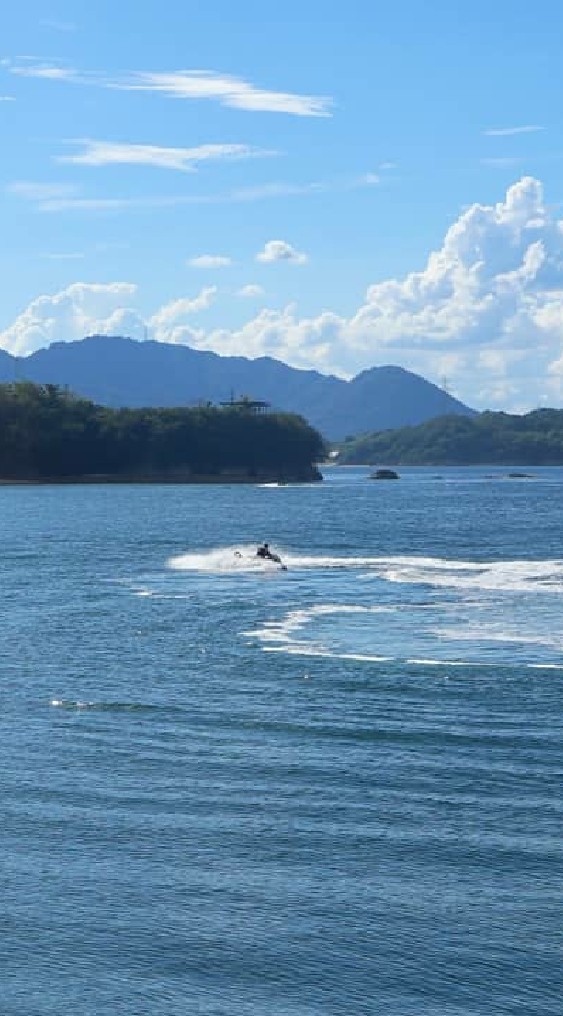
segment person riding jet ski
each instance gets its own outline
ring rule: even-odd
[[[256,554],[259,557],[263,559],[270,560],[276,563],[281,565],[285,571],[285,566],[282,564],[281,559],[278,555],[270,551],[268,542],[258,547]]]

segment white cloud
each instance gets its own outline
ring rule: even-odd
[[[195,329],[188,323],[191,316],[209,307],[212,303],[218,290],[214,286],[203,289],[197,297],[180,299],[163,306],[147,322],[151,336],[160,341],[178,344],[187,344],[193,347],[197,347],[202,332]]]
[[[83,145],[83,150],[73,155],[59,156],[56,161],[78,165],[101,166],[124,164],[149,166],[177,170],[185,172],[194,171],[197,165],[205,161],[231,160],[244,159],[273,153],[258,150],[243,144],[208,144],[190,148],[167,147],[144,144],[108,142],[85,139],[72,144]]]
[[[545,129],[539,125],[524,125],[522,126],[518,126],[488,129],[483,132],[486,136],[497,137],[505,137],[539,132]]]
[[[153,73],[147,72],[126,76],[115,82],[113,86],[130,90],[156,92],[175,99],[204,99],[216,101],[223,105],[242,110],[285,113],[300,116],[329,116],[329,98],[261,89],[240,78],[211,71],[181,70],[183,71]]]
[[[257,284],[247,284],[239,289],[237,292],[237,296],[244,298],[258,298],[264,295],[264,288]]]
[[[192,316],[209,308],[217,292],[216,287],[206,287],[195,297],[178,299],[163,306],[146,320],[135,306],[138,298],[138,289],[134,284],[126,283],[99,284],[75,283],[58,293],[41,296],[32,302],[10,327],[0,334],[0,347],[18,355],[25,355],[54,342],[79,340],[89,334],[127,335],[141,340],[148,334],[160,341],[197,343],[200,339],[199,332],[189,327],[186,321]]]
[[[213,286],[203,288],[195,298],[181,298],[165,305],[150,318],[150,323],[162,332],[166,331],[167,327],[174,326],[182,323],[186,317],[202,310],[207,310],[212,303],[217,292],[217,287]]]
[[[359,177],[347,177],[334,180],[316,181],[300,184],[269,183],[252,187],[239,188],[210,194],[172,194],[132,197],[86,197],[76,186],[25,182],[8,185],[7,191],[34,203],[37,211],[50,213],[69,212],[117,212],[166,208],[186,205],[202,205],[233,204],[288,197],[313,195],[337,191],[346,191],[373,185],[372,173]],[[253,154],[274,154],[270,152],[257,152]]]
[[[43,19],[39,22],[41,26],[54,31],[67,33],[76,31],[77,27],[76,23],[67,21],[60,21],[48,19]]]
[[[481,159],[480,161],[482,165],[489,166],[495,168],[500,168],[515,167],[522,163],[523,159],[522,156],[507,156],[503,157],[486,157]]]
[[[12,73],[29,77],[67,81],[72,83],[94,85],[112,89],[158,93],[168,98],[190,100],[211,100],[232,108],[249,111],[285,113],[298,116],[313,117],[330,117],[331,99],[324,97],[263,89],[239,77],[207,70],[182,70],[170,72],[151,72],[123,73],[113,76],[102,73],[86,73],[53,64],[36,63],[31,60],[8,64]]]
[[[122,329],[127,328],[129,334],[140,338],[143,333],[143,324],[138,314],[130,309],[137,296],[137,286],[128,283],[98,284],[75,283],[64,290],[51,296],[41,296],[34,300],[9,328],[0,335],[0,346],[15,354],[24,355],[56,341],[72,341],[93,333],[108,334],[124,334]]]
[[[0,95],[0,102],[10,102],[15,101],[15,97],[14,96],[4,95]]]
[[[288,243],[282,240],[274,240],[267,241],[263,250],[256,255],[256,260],[265,263],[273,263],[283,261],[288,261],[297,264],[305,264],[308,259],[306,254],[298,251]]]
[[[61,201],[71,199],[77,194],[77,189],[72,185],[53,183],[39,183],[27,181],[17,181],[7,186],[6,190],[10,193],[16,196],[40,205],[53,201]]]
[[[66,197],[62,190],[59,196],[54,192],[49,196],[48,185],[45,185],[45,192],[42,196],[39,191],[33,196],[30,190],[26,195],[22,192],[20,196],[25,197],[32,201],[37,211],[49,213],[72,212],[118,212],[168,208],[188,204],[207,203],[204,199],[200,200],[188,196],[178,195],[131,198],[127,197],[108,197],[92,198],[79,196],[76,188],[68,187]]]
[[[79,252],[71,253],[73,252],[65,253],[49,252],[43,255],[47,260],[61,261],[80,260],[84,258],[84,253]]]
[[[188,266],[203,269],[212,269],[222,267],[226,267],[232,265],[232,259],[227,256],[220,255],[204,254],[192,258],[188,260]]]
[[[377,364],[395,362],[437,381],[446,376],[453,393],[473,406],[522,409],[563,399],[563,220],[558,220],[553,206],[545,206],[541,182],[526,176],[509,187],[504,199],[493,205],[473,204],[450,226],[439,249],[431,253],[422,270],[372,284],[358,310],[348,318],[328,309],[305,319],[293,305],[281,310],[263,309],[240,328],[204,329],[191,326],[192,315],[208,306],[217,294],[212,286],[190,300],[175,301],[158,310],[148,322],[155,337],[221,353],[251,356],[270,355],[294,365],[349,376]],[[125,332],[141,337],[144,323],[135,308],[136,288],[119,282],[111,286],[74,285],[54,296],[38,298],[0,338],[0,346],[24,353],[56,339],[74,339],[94,331]]]
[[[79,73],[71,68],[53,64],[41,63],[36,63],[31,60],[17,64],[13,64],[8,60],[6,64],[11,73],[21,76],[49,80],[64,81],[76,83],[81,80]]]

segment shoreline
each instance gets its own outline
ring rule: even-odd
[[[287,484],[306,484],[322,482],[323,477],[319,470],[314,467],[309,471],[292,474],[268,473],[261,473],[254,476],[238,473],[201,474],[187,473],[166,473],[118,475],[112,474],[82,474],[65,477],[0,477],[0,486],[88,485],[101,484],[144,485],[148,484],[163,485],[253,485],[266,483]]]

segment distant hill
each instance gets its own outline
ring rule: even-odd
[[[563,410],[541,409],[520,416],[497,412],[485,412],[474,418],[451,416],[434,419],[418,426],[371,434],[357,440],[346,442],[341,446],[338,461],[343,464],[395,465],[463,465],[492,464],[501,465],[563,465]]]
[[[80,341],[53,344],[22,359],[0,351],[0,381],[9,382],[18,379],[68,386],[73,392],[110,407],[169,407],[211,402],[215,403],[244,395],[270,402],[274,408],[301,414],[329,440],[342,440],[345,436],[415,424],[443,414],[475,415],[474,411],[418,375],[396,366],[375,367],[348,381],[316,372],[296,369],[270,357],[251,360],[243,357],[223,357],[211,352],[152,341],[140,342],[119,336],[91,336]]]

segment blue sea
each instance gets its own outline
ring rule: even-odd
[[[510,478],[506,469],[404,469],[399,481],[370,482],[367,468],[326,468],[323,483],[306,486],[1,486],[1,627],[0,1016],[553,1016],[563,1013],[563,469],[530,469],[528,477]],[[288,568],[255,559],[255,547],[267,539]]]

